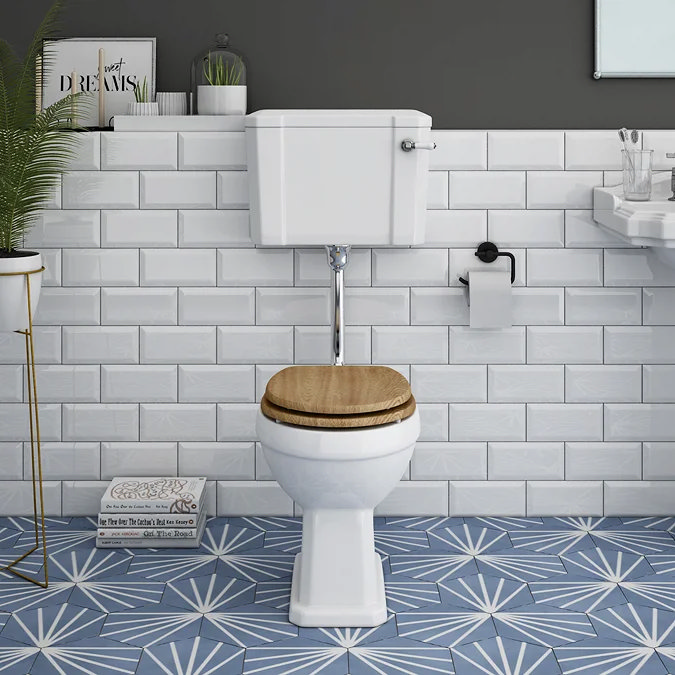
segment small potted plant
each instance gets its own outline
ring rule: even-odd
[[[26,291],[30,283],[31,310],[34,315],[40,292],[42,274],[36,271],[42,268],[41,254],[37,251],[23,250],[24,238],[53,197],[54,192],[77,151],[79,136],[74,130],[84,118],[91,102],[85,93],[70,94],[42,110],[36,111],[35,91],[42,86],[42,78],[50,66],[50,54],[42,52],[43,40],[53,32],[62,2],[57,0],[48,12],[34,35],[24,59],[20,60],[6,41],[0,38],[0,333],[29,328]],[[42,68],[36,69],[37,57],[41,57]],[[33,272],[27,281],[27,272]]]
[[[135,101],[129,101],[127,108],[127,114],[144,116],[159,115],[159,110],[158,103],[150,101],[147,80],[144,76],[143,83],[137,82],[134,88],[134,93]]]
[[[230,60],[224,59],[222,53],[212,59],[210,51],[208,57],[204,59],[203,68],[203,75],[208,84],[198,85],[197,90],[197,108],[199,114],[210,115],[245,115],[247,104],[247,88],[245,84],[240,84],[245,68],[242,58],[233,54]]]

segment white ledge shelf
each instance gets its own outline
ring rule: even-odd
[[[198,131],[205,132],[220,131],[243,132],[245,116],[241,115],[222,115],[150,116],[116,115],[113,119],[113,130],[126,132],[137,131],[141,132],[160,131]]]
[[[668,201],[671,191],[671,176],[668,172],[655,175],[652,185],[652,194],[649,201],[628,201],[623,198],[623,186],[594,188],[594,202],[593,217],[601,228],[620,239],[635,246],[653,248],[656,255],[664,262],[675,268],[675,202]]]

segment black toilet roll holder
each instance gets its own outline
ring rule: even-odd
[[[492,263],[499,257],[508,257],[510,260],[510,276],[511,284],[513,284],[515,280],[515,258],[513,254],[507,251],[499,251],[498,247],[491,242],[487,241],[480,244],[474,254],[477,257],[484,263]],[[468,287],[469,281],[459,276],[459,281]]]

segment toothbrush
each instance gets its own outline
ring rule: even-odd
[[[635,146],[636,146],[639,141],[640,135],[638,131],[638,130],[633,129],[630,133],[630,139],[634,147]]]
[[[627,141],[629,137],[628,130],[625,128],[620,128],[618,132],[619,137],[622,142],[625,153],[628,160],[630,174],[634,177],[635,173],[634,167],[631,156],[628,150]],[[632,139],[632,133],[631,136]]]

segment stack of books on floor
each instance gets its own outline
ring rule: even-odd
[[[117,477],[112,479],[101,500],[96,543],[97,548],[132,548],[136,547],[159,548],[190,548],[199,546],[204,531],[206,519],[205,491],[206,477]]]

